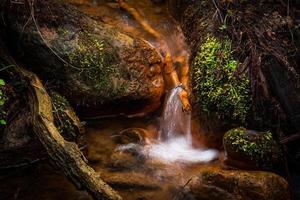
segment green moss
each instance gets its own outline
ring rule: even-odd
[[[126,87],[123,82],[118,82],[118,87],[114,87],[113,82],[117,80],[121,77],[122,72],[119,67],[111,63],[115,63],[116,58],[111,54],[109,49],[106,49],[106,46],[104,42],[100,40],[94,35],[86,33],[80,36],[83,38],[78,45],[80,47],[75,51],[69,54],[69,60],[71,65],[79,68],[78,74],[82,80],[92,86],[95,90],[100,91],[104,94],[109,94],[110,97],[116,96],[123,92],[125,87]]]
[[[5,85],[5,83],[3,79],[0,79],[0,125],[6,125],[6,119],[5,121],[6,116],[6,112],[3,109],[3,107],[6,101],[6,97],[4,93],[3,88]]]
[[[52,91],[51,90],[50,95],[52,100],[53,112],[54,119],[56,127],[58,127],[58,131],[65,137],[65,139],[72,141],[77,136],[77,132],[79,132],[75,129],[77,128],[74,124],[71,118],[67,115],[67,110],[69,110],[69,112],[73,112],[73,111],[70,105],[66,99],[57,93]]]
[[[69,32],[69,30],[63,27],[59,27],[57,30],[58,33],[64,36],[68,36]]]
[[[227,123],[235,122],[244,123],[250,106],[250,91],[249,80],[246,74],[244,74],[237,76],[236,71],[238,63],[232,56],[231,44],[229,40],[221,42],[212,36],[208,36],[205,42],[201,46],[193,64],[193,71],[192,75],[194,86],[193,88],[197,103],[201,106],[202,110],[210,116],[215,116]]]
[[[229,130],[224,136],[224,144],[226,148],[230,148],[241,155],[243,155],[251,160],[255,160],[258,167],[261,166],[267,168],[271,168],[273,161],[278,161],[281,159],[282,153],[279,147],[273,138],[272,133],[268,131],[259,133],[257,132],[253,132],[249,131],[244,128],[240,127],[241,128],[237,128]]]

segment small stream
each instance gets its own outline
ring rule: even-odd
[[[164,103],[160,112],[146,117],[142,119],[132,119],[116,118],[93,122],[88,129],[88,158],[96,170],[101,173],[104,180],[118,190],[125,199],[173,199],[178,188],[186,184],[189,179],[204,167],[210,167],[215,166],[218,159],[218,150],[208,149],[199,141],[193,135],[200,135],[200,130],[193,126],[193,120],[190,113],[183,112],[182,104],[179,98],[179,94],[183,89],[179,86],[173,88],[167,85],[167,89]],[[91,15],[95,18],[113,26],[135,37],[139,37],[147,41],[152,45],[164,56],[169,53],[173,61],[173,65],[180,76],[180,66],[189,60],[189,50],[182,32],[179,26],[173,18],[168,14],[168,10],[166,4],[154,4],[150,1],[144,1],[138,0],[126,1],[129,6],[136,9],[144,22],[140,23],[124,10],[120,9],[117,3],[106,3],[102,1],[89,1],[87,0],[75,5],[83,11]],[[128,130],[140,130],[143,137],[143,142],[120,144],[115,138],[119,138],[123,131]],[[146,31],[142,23],[149,25],[150,29],[153,28],[156,33],[151,35],[151,31]]]
[[[138,144],[134,144],[120,145],[118,140],[116,139],[123,130],[128,130],[133,127],[146,129],[150,132],[155,131],[159,121],[156,116],[148,116],[144,118],[136,119],[117,118],[91,122],[87,131],[87,136],[89,145],[87,158],[95,170],[100,173],[103,179],[120,193],[123,198],[128,200],[147,199],[151,200],[156,199],[172,200],[176,197],[181,187],[185,185],[192,177],[198,174],[203,170],[210,168],[219,168],[219,162],[216,158],[216,151],[212,150],[206,150],[199,148],[193,148],[187,141],[185,137],[176,137],[165,142],[152,143],[145,146]]]
[[[193,174],[205,164],[218,159],[218,151],[212,149],[208,149],[192,135],[200,134],[198,130],[192,126],[191,114],[183,111],[183,106],[179,98],[179,94],[183,89],[179,86],[174,87],[167,83],[167,89],[165,99],[162,110],[155,115],[145,117],[144,119],[126,119],[118,118],[95,122],[93,128],[89,128],[88,141],[90,145],[88,159],[93,162],[93,166],[97,171],[101,172],[102,176],[107,182],[118,190],[125,199],[137,199],[141,198],[150,199],[173,199],[174,194],[173,190],[185,184]],[[168,14],[168,10],[166,4],[154,4],[150,1],[133,0],[125,2],[131,7],[135,9],[140,17],[139,21],[131,15],[126,10],[120,9],[118,4],[104,1],[90,1],[86,0],[76,4],[82,11],[93,16],[95,18],[113,26],[130,35],[141,38],[147,41],[157,49],[163,57],[170,53],[175,68],[180,77],[180,67],[189,61],[189,50],[181,29],[174,19]],[[114,139],[120,135],[124,129],[142,130],[143,142],[120,144]]]

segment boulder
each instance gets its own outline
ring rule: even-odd
[[[114,28],[99,21],[95,21],[72,6],[61,1],[56,0],[52,1],[36,1],[33,7],[23,4],[11,4],[4,8],[8,39],[10,44],[15,44],[14,50],[18,55],[22,55],[20,59],[29,66],[45,80],[50,81],[70,102],[83,116],[94,116],[110,114],[126,114],[147,113],[156,109],[160,104],[160,99],[164,90],[164,83],[160,68],[161,58],[155,49],[146,41],[121,33]],[[31,20],[32,8],[34,12],[33,20]]]
[[[235,166],[239,168],[246,169],[251,169],[272,170],[278,166],[278,164],[282,164],[283,158],[283,154],[281,148],[273,138],[271,132],[259,132],[242,128],[237,128],[229,130],[224,136],[223,141],[225,151],[226,158],[225,160],[225,164]]]
[[[114,137],[115,141],[119,144],[126,144],[133,143],[140,144],[144,144],[144,137],[147,136],[147,130],[140,128],[127,128],[129,129],[122,130],[119,134]]]
[[[290,198],[288,183],[285,180],[285,179],[275,174],[267,172],[251,172],[232,170],[219,170],[213,169],[206,169],[201,172],[199,176],[192,178],[183,189],[183,191],[179,199],[208,200],[214,199],[215,200],[259,200],[289,200]]]

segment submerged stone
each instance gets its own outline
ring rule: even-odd
[[[117,135],[113,138],[115,139],[117,143],[122,144],[136,143],[137,144],[144,144],[144,138],[147,134],[147,130],[140,128],[130,128],[123,130]]]
[[[283,155],[280,147],[273,138],[271,132],[258,132],[250,130],[243,128],[236,128],[229,131],[224,135],[223,142],[225,150],[226,157],[225,164],[235,166],[239,168],[250,169],[256,169],[271,170],[277,167],[275,166],[281,163],[283,159]]]
[[[124,190],[145,191],[160,190],[161,188],[159,182],[153,178],[149,176],[139,173],[133,172],[125,173],[127,172],[123,173],[107,173],[103,174],[103,179],[114,188]]]
[[[179,199],[208,200],[214,199],[215,200],[256,200],[260,199],[267,200],[289,200],[290,198],[288,184],[285,179],[275,174],[267,172],[250,172],[235,170],[226,170],[206,169],[201,172],[199,176],[192,178],[184,188],[182,193]]]
[[[126,170],[130,170],[135,169],[141,167],[141,165],[143,165],[145,161],[145,159],[143,155],[126,151],[122,151],[118,150],[119,151],[116,151],[112,154],[111,159],[109,165],[109,167],[113,170],[121,171]]]

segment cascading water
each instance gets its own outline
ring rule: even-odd
[[[189,102],[187,94],[180,85],[188,88],[188,52],[183,33],[174,20],[167,15],[167,8],[164,12],[154,9],[152,9],[154,5],[149,1],[134,0],[130,1],[118,0],[119,7],[126,11],[130,16],[122,12],[118,12],[114,15],[110,12],[114,12],[112,8],[105,8],[97,10],[86,9],[94,14],[98,15],[109,24],[120,28],[134,36],[143,38],[155,47],[160,52],[164,55],[164,66],[162,66],[162,70],[171,82],[165,81],[168,87],[175,87],[167,93],[163,112],[160,120],[158,137],[154,141],[146,136],[145,140],[147,144],[143,147],[139,144],[131,144],[119,146],[118,150],[125,151],[129,149],[134,149],[139,152],[141,151],[147,157],[167,162],[176,162],[191,163],[208,162],[216,158],[218,154],[216,150],[212,150],[201,148],[194,148],[192,143],[191,122],[191,115],[187,111],[189,107]],[[180,78],[174,66],[175,62],[180,64]],[[138,10],[131,6],[132,5],[138,6]],[[147,19],[143,18],[147,15]],[[185,92],[186,96],[182,95]]]
[[[162,141],[167,140],[171,138],[182,136],[186,136],[187,140],[191,141],[191,115],[188,113],[182,111],[182,107],[181,102],[179,98],[179,93],[182,89],[181,87],[177,87],[171,90],[168,92],[165,103],[163,112],[160,123],[159,140]]]
[[[182,104],[179,98],[178,93],[183,89],[180,87],[176,87],[170,91],[166,99],[165,105],[162,117],[160,123],[160,128],[159,135],[157,143],[145,145],[147,146],[144,149],[144,154],[151,158],[158,159],[168,163],[174,162],[195,163],[204,162],[208,162],[218,157],[218,152],[215,150],[200,148],[194,148],[192,144],[191,123],[191,114],[182,111]]]

